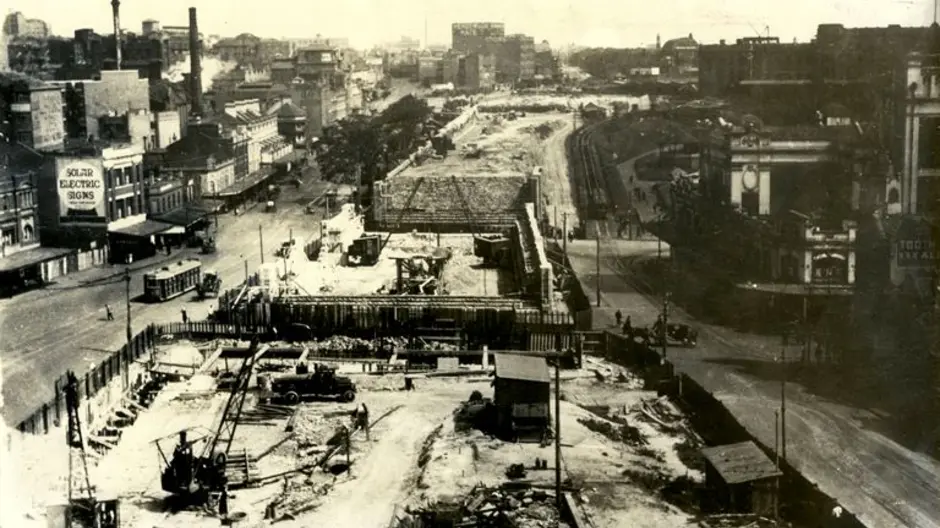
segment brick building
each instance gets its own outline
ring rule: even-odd
[[[19,144],[0,139],[0,234],[2,238],[0,256],[5,257],[21,251],[39,246],[39,236],[36,187],[37,178],[43,163],[43,156],[35,151]]]

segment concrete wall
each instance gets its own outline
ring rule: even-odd
[[[539,293],[539,300],[543,310],[551,310],[554,293],[553,289],[554,279],[552,266],[548,259],[545,249],[545,241],[539,229],[539,223],[534,203],[525,203],[526,214],[524,226],[531,241],[535,267],[538,275]]]

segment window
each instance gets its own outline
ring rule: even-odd
[[[33,227],[30,225],[25,225],[23,228],[23,242],[28,242],[32,241],[33,237]]]
[[[940,118],[921,118],[919,124],[919,136],[918,140],[919,160],[919,166],[923,169],[940,169],[940,150],[934,147],[940,143]]]

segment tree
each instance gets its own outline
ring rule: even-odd
[[[397,101],[375,118],[358,115],[348,117],[325,129],[315,147],[319,169],[326,179],[348,183],[355,182],[357,166],[361,171],[361,183],[366,186],[382,178],[395,164],[411,155],[428,138],[424,126],[432,112],[424,100],[408,95]]]

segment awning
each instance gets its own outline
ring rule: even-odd
[[[109,233],[140,237],[148,237],[152,235],[162,233],[175,226],[170,224],[153,220],[144,220],[143,222],[120,228],[109,230]]]
[[[186,233],[186,227],[176,225],[178,226],[173,226],[166,230],[161,233],[163,234],[182,235]]]
[[[193,204],[188,204],[163,214],[154,217],[154,221],[170,224],[174,226],[181,226],[185,228],[189,228],[203,219],[208,215],[210,211],[203,207]]]
[[[75,249],[67,248],[58,248],[39,247],[22,251],[10,255],[0,259],[0,272],[7,272],[14,271],[38,264],[75,252]]]
[[[238,196],[250,189],[262,183],[271,177],[275,171],[270,168],[264,168],[251,175],[235,183],[213,196],[218,197],[233,197]]]

